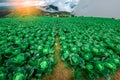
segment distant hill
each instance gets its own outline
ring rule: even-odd
[[[6,17],[6,15],[10,14],[10,9],[6,8],[0,8],[0,17]]]
[[[33,10],[31,11],[30,12],[28,8],[20,8],[16,9],[10,8],[0,8],[0,18],[10,17],[14,17],[21,16],[21,17],[28,16],[38,16],[43,15],[42,11],[39,9],[30,8],[30,10]]]
[[[0,8],[0,18],[3,18],[3,17],[5,18],[5,17],[17,17],[20,16],[20,17],[26,17],[26,16],[57,16],[57,17],[69,17],[69,16],[73,16],[73,15],[71,15],[71,13],[68,12],[62,11],[61,12],[47,12],[47,11],[46,12],[41,10],[41,9],[38,9],[38,8],[33,8],[33,7],[30,7],[29,9],[28,8],[18,8],[18,9],[13,9],[13,8]],[[29,10],[30,9],[30,10]]]

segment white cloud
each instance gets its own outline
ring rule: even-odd
[[[20,4],[20,8],[22,4],[23,8],[25,6],[38,6],[36,7],[42,6],[46,6],[53,5],[57,7],[58,7],[59,11],[65,11],[72,12],[77,4],[78,4],[79,0],[43,0],[29,1],[30,0],[19,3],[15,2],[10,2],[12,3],[8,2],[0,3],[0,6],[17,6],[15,5],[19,6]],[[44,8],[44,10],[45,10],[45,9]]]
[[[79,0],[53,0],[55,1],[51,0],[50,1],[52,1],[51,4],[59,8],[59,11],[65,11],[72,12],[76,6],[78,4]],[[49,0],[48,0],[48,1],[49,1]]]

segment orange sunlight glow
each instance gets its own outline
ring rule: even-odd
[[[24,3],[24,6],[31,6],[32,4],[32,2],[30,1],[24,1],[23,5]]]
[[[23,17],[24,16],[33,16],[38,15],[42,12],[38,9],[37,9],[35,4],[33,3],[37,0],[13,0],[11,1],[15,3],[14,6],[14,10],[12,12],[17,14],[18,15]]]

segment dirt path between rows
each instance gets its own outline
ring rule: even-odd
[[[111,75],[111,80],[120,80],[120,70],[117,70],[114,75]],[[101,78],[99,79],[95,79],[98,80],[105,80],[105,78]]]
[[[70,68],[66,67],[64,63],[61,59],[59,54],[60,52],[60,45],[58,36],[56,36],[56,41],[55,54],[55,58],[57,61],[57,63],[53,69],[53,72],[50,74],[43,76],[43,79],[41,80],[71,80],[71,79],[73,76],[72,70]]]
[[[55,39],[56,43],[55,50],[55,54],[54,55],[57,62],[57,63],[53,69],[53,72],[51,74],[45,75],[43,76],[42,80],[73,80],[74,78],[74,73],[73,73],[71,68],[65,66],[65,63],[61,60],[60,56],[59,52],[60,54],[60,45],[59,38],[57,35]],[[117,70],[115,74],[116,75],[111,76],[111,80],[120,80],[120,70]],[[101,78],[99,79],[95,79],[98,80],[105,80],[105,78]]]
[[[41,80],[69,80],[73,79],[74,75],[74,72],[73,74],[71,68],[66,67],[64,63],[61,59],[59,54],[60,52],[60,47],[59,38],[57,35],[56,40],[56,44],[57,42],[55,49],[55,58],[57,61],[57,63],[53,69],[53,72],[50,74],[43,76],[43,79]],[[116,75],[111,76],[111,80],[120,80],[120,70],[117,70],[115,74]],[[99,80],[105,80],[105,78],[99,78],[101,79],[96,79]]]

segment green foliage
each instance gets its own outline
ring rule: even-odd
[[[24,74],[17,72],[19,73],[15,73],[13,77],[13,80],[24,80],[25,78],[24,79]]]
[[[32,17],[30,18],[12,18],[0,19],[0,70],[0,79],[3,80],[29,80],[33,77],[37,79],[41,79],[43,74],[48,74],[52,72],[52,69],[56,62],[53,55],[54,55],[54,50],[53,48],[55,43],[55,39],[54,38],[56,34],[54,22],[54,20],[53,20],[48,17],[46,18],[45,17],[43,18]],[[51,22],[50,22],[49,22],[48,18],[50,19]],[[50,24],[47,24],[48,22]],[[5,72],[4,70],[5,68]]]
[[[104,77],[107,79],[105,80],[110,80],[109,74],[114,74],[115,70],[120,67],[120,22],[115,20],[103,18],[86,18],[82,17],[64,18],[39,17],[30,17],[28,18],[10,18],[0,19],[0,79],[3,80],[29,80],[33,77],[37,79],[41,79],[44,74],[48,74],[52,72],[52,68],[56,63],[54,56],[55,49],[54,51],[55,40],[56,34],[59,38],[60,44],[60,55],[62,60],[69,64],[74,68],[75,76],[75,80],[85,80],[81,77],[85,75],[87,79],[95,80],[97,78]]]
[[[90,80],[88,79],[94,80],[97,78],[104,77],[107,79],[105,80],[110,80],[109,74],[114,74],[115,70],[120,67],[120,50],[119,52],[120,45],[119,47],[120,41],[120,30],[119,32],[120,26],[120,22],[115,20],[103,18],[88,18],[80,17],[76,18],[76,17],[74,18],[65,18],[59,19],[59,32],[61,47],[61,58],[64,62],[65,61],[73,67],[75,68],[75,78],[76,80],[80,80],[82,74],[84,77],[84,73],[85,74],[87,78],[86,80]],[[62,24],[62,28],[61,26]]]

